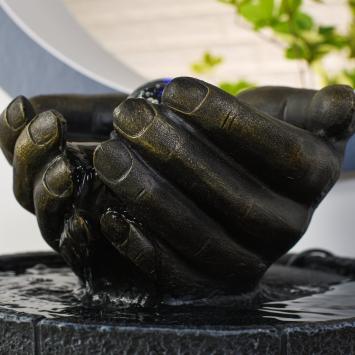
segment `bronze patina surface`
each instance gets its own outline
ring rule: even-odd
[[[135,94],[128,98],[122,95],[88,96],[65,95],[15,99],[0,116],[0,146],[14,169],[14,190],[16,198],[23,207],[35,214],[43,237],[52,248],[59,252],[83,282],[93,290],[134,288],[160,299],[167,296],[190,298],[236,294],[254,289],[269,266],[292,247],[302,236],[309,225],[313,212],[338,178],[347,141],[354,131],[354,93],[350,87],[339,85],[328,86],[319,91],[281,87],[262,87],[246,91],[235,98],[214,86],[196,79],[181,77],[160,85],[164,90],[158,98]]]

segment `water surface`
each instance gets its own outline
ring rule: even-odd
[[[161,305],[156,307],[141,307],[139,300],[133,305],[128,306],[123,296],[119,297],[104,297],[98,294],[88,302],[79,300],[77,280],[68,267],[50,268],[43,265],[39,265],[19,274],[12,272],[0,272],[0,307],[10,310],[37,315],[52,319],[81,320],[100,322],[111,322],[123,324],[150,324],[184,326],[190,325],[209,326],[215,325],[224,326],[252,325],[261,324],[275,324],[287,322],[304,322],[336,320],[355,317],[355,281],[346,281],[325,288],[298,285],[281,292],[272,289],[270,285],[260,287],[258,298],[260,302],[255,302],[253,307],[238,307],[236,302],[231,299],[226,299],[223,306],[214,306],[200,302],[199,306],[185,304],[178,306]]]

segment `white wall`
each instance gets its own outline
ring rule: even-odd
[[[350,256],[355,257],[355,217],[354,213],[355,209],[355,174],[339,181],[325,198],[316,211],[309,227],[305,235],[295,247],[293,251],[300,251],[311,248],[323,248],[336,254],[344,256]]]

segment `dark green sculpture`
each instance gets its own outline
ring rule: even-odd
[[[36,214],[42,235],[51,247],[60,253],[78,276],[93,290],[135,290],[163,299],[167,297],[190,298],[237,294],[253,290],[268,267],[295,244],[307,229],[315,209],[339,177],[346,142],[354,130],[354,93],[350,87],[338,85],[330,86],[318,91],[280,87],[263,87],[245,91],[236,98],[207,83],[191,78],[176,78],[166,86],[160,100],[125,97],[121,95],[103,96],[42,96],[28,100],[23,97],[16,98],[0,117],[0,144],[5,155],[14,168],[14,189],[16,198],[23,207]]]

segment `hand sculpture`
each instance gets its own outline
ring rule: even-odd
[[[258,88],[244,92],[236,98],[207,83],[192,78],[176,78],[163,90],[162,103],[157,105],[141,99],[118,97],[99,98],[57,97],[19,98],[12,103],[2,115],[0,125],[0,143],[5,154],[14,167],[14,188],[17,199],[26,208],[36,214],[42,234],[49,244],[63,256],[82,279],[98,283],[99,287],[109,282],[157,290],[158,294],[178,296],[186,295],[205,296],[212,292],[232,294],[252,289],[271,263],[292,247],[304,233],[316,207],[338,178],[346,142],[354,130],[354,93],[348,86],[330,86],[318,91],[273,87]],[[116,131],[107,142],[96,143],[108,139],[112,126],[110,111],[122,101],[115,110],[113,124]],[[64,132],[64,116],[68,122],[68,135]],[[79,139],[79,132],[87,142],[71,142]],[[32,121],[35,112],[40,114]]]

